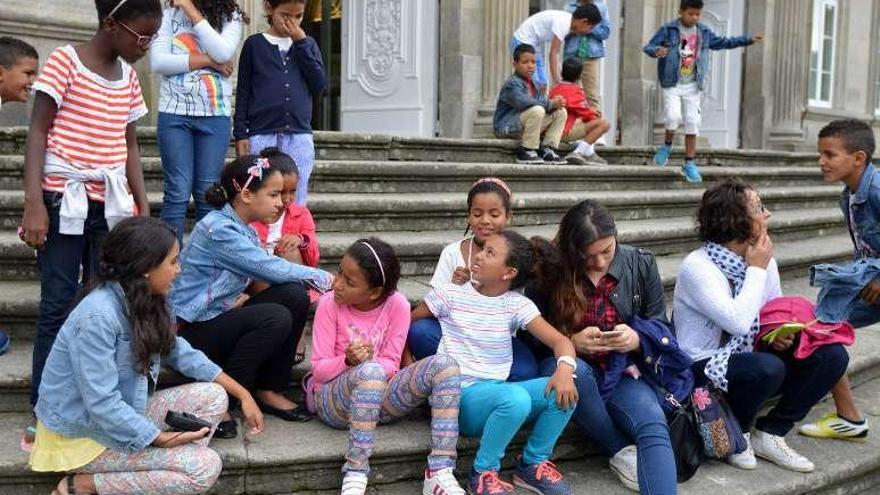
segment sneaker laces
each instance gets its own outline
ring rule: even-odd
[[[787,445],[784,438],[780,436],[772,435],[771,437],[776,446],[783,455],[789,459],[794,460],[806,460],[806,458],[801,455],[791,447]]]
[[[557,483],[563,481],[563,476],[561,473],[553,463],[549,461],[545,461],[537,465],[536,470],[536,480],[549,479],[552,483]]]
[[[432,478],[435,479],[437,484],[444,490],[452,494],[465,494],[464,490],[459,485],[457,480],[453,474],[453,470],[451,468],[447,469],[443,469],[432,473]]]
[[[481,489],[484,488],[488,489],[490,494],[503,491],[510,491],[514,489],[513,485],[504,481],[498,477],[497,471],[488,471],[481,473],[478,479],[478,485]],[[482,490],[480,493],[484,493]]]

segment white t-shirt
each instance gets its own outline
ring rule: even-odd
[[[748,267],[740,293],[734,299],[730,283],[724,274],[712,261],[703,249],[697,249],[686,256],[679,268],[674,292],[673,307],[674,326],[680,347],[695,361],[710,358],[721,345],[724,332],[732,336],[747,334],[764,304],[771,299],[783,295],[776,260],[771,260],[766,270],[758,267]]]
[[[278,37],[265,32],[264,31],[263,35],[267,41],[271,44],[277,46],[282,56],[282,60],[286,60],[286,54],[289,50],[293,42],[292,38],[288,37]]]
[[[269,254],[273,254],[276,246],[282,236],[282,228],[286,215],[286,211],[284,211],[278,221],[268,224],[268,230],[264,248]]]
[[[462,241],[456,241],[447,245],[442,251],[430,283],[431,287],[436,288],[451,283],[453,273],[457,267],[466,267],[470,268],[469,264],[473,262],[473,256],[470,256],[470,260],[465,260],[461,252],[461,248]],[[473,251],[473,237],[465,240],[467,249],[472,253]]]
[[[514,37],[521,42],[531,44],[538,50],[542,48],[544,43],[549,42],[555,37],[564,42],[565,38],[571,31],[572,14],[561,10],[546,10],[533,15],[524,21],[514,33]]]
[[[491,297],[478,293],[470,282],[462,285],[448,284],[432,289],[423,301],[441,324],[442,336],[437,353],[454,358],[459,364],[463,387],[481,380],[506,380],[509,375],[513,357],[511,336],[520,328],[524,327],[541,314],[531,300],[516,292],[509,291],[499,296]]]

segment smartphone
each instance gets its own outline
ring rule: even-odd
[[[601,337],[604,339],[613,339],[621,336],[625,333],[624,332],[623,330],[609,330],[611,331],[606,331],[602,332]]]

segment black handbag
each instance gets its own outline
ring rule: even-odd
[[[671,444],[675,459],[678,483],[682,483],[694,476],[704,459],[704,445],[694,416],[687,406],[680,404],[671,394],[667,396],[667,401],[672,400],[672,412],[667,415],[667,420]]]
[[[694,476],[702,462],[706,459],[704,451],[704,444],[694,412],[690,404],[682,404],[658,382],[652,374],[643,372],[642,375],[654,389],[660,399],[666,403],[665,410],[671,445],[675,459],[677,479],[678,483],[683,483]]]

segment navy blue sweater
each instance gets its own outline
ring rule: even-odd
[[[326,84],[325,73],[320,51],[314,39],[309,37],[293,42],[286,56],[286,64],[282,62],[278,47],[270,43],[262,34],[258,33],[248,37],[243,46],[239,60],[233,135],[237,141],[256,134],[289,133],[311,133],[312,101],[313,96],[322,93]]]

